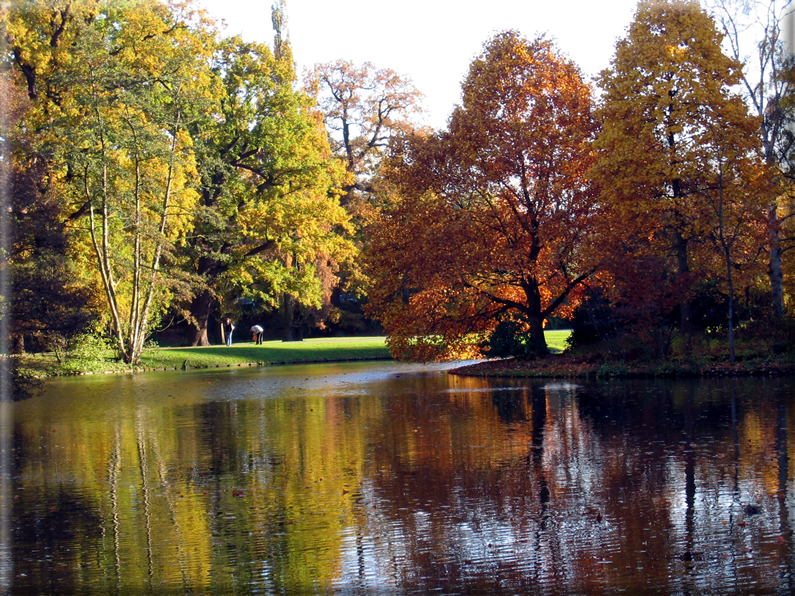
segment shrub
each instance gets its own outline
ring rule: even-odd
[[[86,333],[73,338],[69,343],[69,349],[65,357],[64,368],[68,371],[100,371],[106,369],[108,360],[115,360],[117,355],[109,341],[105,338],[97,334]]]
[[[619,336],[622,330],[614,309],[600,287],[587,289],[585,300],[577,307],[571,320],[572,332],[567,341],[570,347],[589,345]]]
[[[485,355],[489,357],[505,357],[526,358],[530,356],[530,348],[529,335],[526,330],[526,326],[520,321],[510,319],[499,322],[484,346]]]
[[[623,362],[606,362],[601,365],[596,374],[597,378],[623,377],[627,375],[628,371],[627,367],[625,366]]]

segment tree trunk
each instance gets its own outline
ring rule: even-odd
[[[773,314],[774,318],[779,321],[783,321],[785,317],[782,263],[782,252],[776,205],[774,202],[768,209],[768,219],[769,241],[770,244],[768,273],[771,285]]]
[[[542,357],[548,355],[548,347],[545,338],[543,324],[543,319],[539,316],[528,316],[530,342],[529,349],[531,357]]]
[[[541,295],[537,280],[531,277],[524,280],[523,285],[528,307],[525,312],[529,328],[529,357],[542,357],[548,355],[548,349],[544,334]]]
[[[207,256],[201,256],[198,260],[196,271],[205,281],[207,287],[192,300],[189,308],[191,316],[194,322],[190,324],[186,335],[187,343],[192,346],[211,346],[208,332],[212,308],[215,298],[212,290],[218,277],[228,268],[214,258]]]
[[[188,326],[187,337],[188,344],[192,346],[209,346],[208,328],[211,310],[214,299],[210,290],[206,289],[194,298],[190,306],[190,310],[193,320]]]
[[[730,254],[728,248],[725,248],[725,256],[727,272],[728,292],[729,293],[728,300],[728,335],[730,362],[734,363],[736,358],[735,353],[734,326],[734,290]]]
[[[12,332],[10,335],[9,349],[11,354],[25,354],[24,334],[20,332]]]
[[[293,326],[292,324],[294,305],[293,297],[287,294],[283,294],[281,308],[282,330],[282,340],[286,342],[294,341],[293,334]]]
[[[682,237],[681,233],[677,231],[675,234],[675,246],[677,261],[679,279],[684,283],[684,294],[680,302],[680,331],[687,335],[692,335],[693,331],[692,320],[692,312],[691,303],[689,298],[690,274],[688,259],[688,251],[687,240]]]

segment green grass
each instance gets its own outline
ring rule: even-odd
[[[188,369],[254,365],[386,359],[391,358],[383,337],[358,337],[354,338],[334,338],[310,339],[300,342],[268,341],[259,346],[250,341],[237,343],[230,347],[224,346],[161,348],[145,349],[139,369]],[[17,359],[19,371],[38,377],[114,371],[121,372],[129,370],[127,366],[115,359],[112,351],[94,351],[87,354],[65,358],[60,364],[52,354],[30,354]],[[566,347],[565,341],[571,332],[567,330],[545,331],[547,343],[552,352],[562,352]]]
[[[355,338],[335,338],[313,339],[297,342],[268,341],[258,346],[253,342],[241,342],[229,347],[223,346],[165,348],[153,348],[144,350],[138,370],[160,369],[205,368],[248,365],[383,359],[391,358],[383,337],[359,337]],[[113,371],[120,372],[131,370],[125,364],[115,359],[113,351],[100,350],[87,354],[65,358],[59,363],[53,354],[28,354],[17,358],[17,367],[23,373],[39,377]]]
[[[565,343],[571,333],[571,330],[546,330],[544,333],[547,345],[551,352],[556,352],[558,353],[563,351],[569,346]]]
[[[368,338],[335,338],[311,339],[298,342],[267,341],[260,345],[250,342],[238,343],[231,346],[218,346],[187,348],[162,348],[146,350],[142,358],[143,368],[202,368],[222,366],[231,366],[250,363],[267,364],[382,359],[386,359],[390,356],[383,337],[370,337]]]

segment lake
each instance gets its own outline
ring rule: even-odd
[[[126,594],[480,593],[602,593],[656,591],[667,593],[795,593],[795,555],[793,533],[795,438],[795,380],[790,378],[693,381],[582,381],[479,379],[448,376],[446,366],[374,362],[94,376],[52,380],[34,399],[7,405],[10,480],[4,488],[6,548],[0,552],[0,582],[18,592]]]

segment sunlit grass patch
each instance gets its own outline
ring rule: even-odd
[[[258,345],[251,341],[236,343],[231,346],[219,345],[204,347],[145,348],[139,369],[186,369],[236,366],[387,359],[392,358],[383,337],[358,337],[354,338],[329,338],[309,339],[299,342],[268,341]],[[112,371],[122,372],[131,368],[115,359],[115,352],[107,351],[90,359],[82,355],[78,358],[66,356],[59,363],[53,354],[26,355],[18,359],[19,369],[36,377]],[[551,352],[562,352],[566,347],[566,340],[570,334],[570,330],[555,330],[544,332]]]
[[[547,345],[550,351],[554,353],[559,353],[565,350],[568,346],[566,341],[571,334],[571,330],[545,330],[544,333]]]
[[[146,350],[142,357],[142,365],[146,368],[202,368],[222,366],[230,366],[253,363],[264,364],[383,359],[390,357],[383,337],[371,337],[367,338],[334,338],[312,339],[299,342],[268,341],[260,345],[251,342],[247,342],[224,346],[169,348]]]

